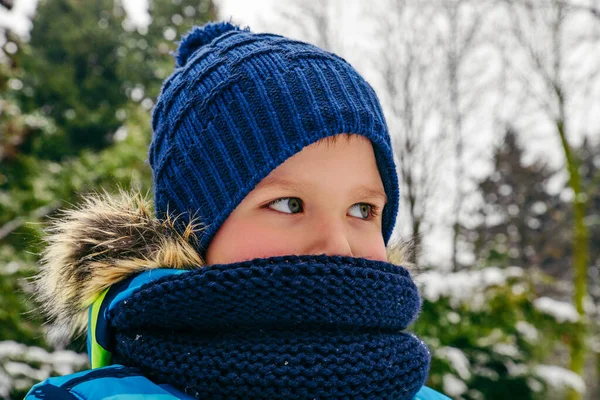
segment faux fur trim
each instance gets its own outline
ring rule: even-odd
[[[106,192],[94,194],[85,198],[79,207],[61,211],[59,216],[53,220],[46,232],[47,246],[42,255],[39,272],[33,281],[34,295],[48,317],[50,328],[49,336],[62,341],[85,331],[87,323],[87,309],[105,289],[131,275],[148,269],[163,268],[191,269],[201,267],[204,263],[192,244],[196,239],[194,232],[197,227],[190,223],[183,234],[179,234],[174,227],[174,220],[161,221],[154,217],[150,200],[138,192],[121,191],[116,195],[111,195]]]
[[[420,250],[413,239],[408,240],[401,238],[389,240],[386,250],[386,256],[389,263],[402,266],[410,271],[416,270],[417,266],[409,260],[416,259],[420,256]]]

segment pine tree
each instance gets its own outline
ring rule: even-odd
[[[121,60],[119,54],[121,26],[125,18],[124,10],[111,0],[100,0],[84,5],[74,0],[52,0],[39,3],[31,35],[29,54],[23,58],[23,67],[26,72],[23,103],[28,111],[40,110],[55,122],[58,130],[53,137],[37,141],[29,151],[39,157],[57,160],[76,154],[83,148],[101,149],[111,144],[111,136],[121,124],[114,112],[129,101],[123,90],[119,74]]]
[[[567,208],[561,201],[559,195],[548,193],[547,184],[556,172],[545,163],[538,160],[527,166],[523,161],[524,150],[517,141],[517,133],[512,129],[508,129],[501,145],[497,147],[494,153],[494,172],[477,184],[483,203],[475,213],[480,223],[472,229],[463,228],[463,237],[470,244],[478,263],[492,263],[503,266],[516,265],[526,268],[535,266],[552,275],[559,276],[564,272],[566,251],[569,246],[569,236],[565,228]]]

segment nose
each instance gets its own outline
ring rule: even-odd
[[[352,250],[350,244],[343,222],[335,218],[320,218],[313,226],[309,235],[311,236],[307,242],[309,243],[308,247],[305,251],[305,254],[311,254],[316,255],[320,254],[346,256],[353,256]]]

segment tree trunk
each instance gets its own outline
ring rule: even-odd
[[[572,152],[565,133],[564,120],[557,120],[556,125],[561,141],[567,164],[569,175],[569,184],[574,194],[573,206],[574,216],[573,254],[574,274],[574,302],[581,319],[579,328],[573,332],[571,339],[570,362],[570,369],[583,377],[585,364],[585,347],[586,331],[584,302],[587,292],[587,271],[589,252],[589,233],[584,221],[586,213],[586,198],[581,186],[581,180],[579,172],[579,162]],[[582,394],[570,389],[568,395],[568,400],[582,400]]]

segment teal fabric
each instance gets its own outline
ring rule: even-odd
[[[133,293],[145,284],[166,276],[176,275],[188,272],[187,270],[182,270],[166,268],[148,270],[114,285],[103,293],[92,305],[89,309],[87,336],[87,350],[90,361],[91,368],[101,368],[112,364],[112,350],[113,346],[111,336],[109,331],[108,314],[114,307],[115,305],[127,300]]]
[[[416,395],[414,399],[415,400],[450,400],[450,398],[432,389],[427,387],[423,387]]]
[[[65,376],[50,378],[34,386],[26,396],[24,400],[47,400],[51,399],[72,400],[139,400],[143,399],[166,400],[193,400],[194,398],[168,385],[163,385],[155,383],[145,377],[136,369],[115,364],[107,367],[92,370],[88,370]],[[447,400],[450,398],[424,386],[416,395],[414,400]]]
[[[66,400],[99,400],[103,399],[122,400],[147,399],[166,400],[174,400],[179,399],[192,400],[193,398],[178,390],[168,385],[160,385],[151,381],[135,369],[116,364],[107,367],[85,371],[61,377],[50,378],[34,386],[26,396],[25,400],[57,399]]]

